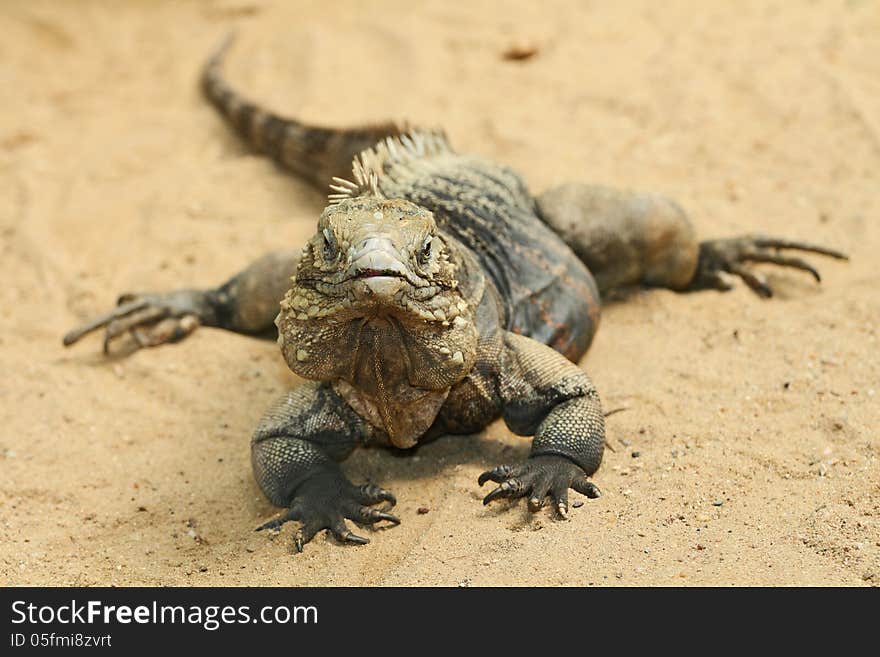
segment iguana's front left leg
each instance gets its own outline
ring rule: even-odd
[[[573,489],[591,498],[600,497],[599,489],[587,478],[599,468],[604,449],[604,417],[598,395],[591,381],[583,371],[551,348],[524,336],[508,333],[503,337],[496,389],[502,406],[502,415],[509,428],[517,435],[534,435],[530,456],[523,464],[499,466],[482,474],[478,480],[480,485],[490,480],[500,484],[484,498],[484,505],[498,498],[516,498],[528,496],[530,509],[535,511],[541,508],[546,497],[551,497],[559,514],[565,518],[568,510],[568,488]]]
[[[302,523],[293,540],[298,552],[321,530],[327,529],[341,542],[364,544],[369,540],[353,533],[346,525],[346,518],[368,526],[384,520],[399,525],[399,518],[374,505],[385,502],[392,506],[397,502],[392,493],[372,484],[357,486],[349,481],[338,465],[370,431],[369,427],[327,383],[308,382],[283,395],[265,414],[256,430],[251,443],[252,461],[255,479],[271,503],[289,508],[285,514],[260,526],[258,530],[279,527],[292,519]]]

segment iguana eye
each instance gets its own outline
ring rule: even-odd
[[[425,262],[431,257],[432,249],[433,237],[430,235],[428,235],[425,240],[420,251],[419,256],[420,261]]]
[[[326,228],[322,231],[323,237],[323,247],[322,251],[324,260],[328,262],[333,262],[337,257],[337,251],[334,238],[331,232]]]

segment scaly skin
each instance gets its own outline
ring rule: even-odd
[[[524,462],[500,465],[480,475],[478,484],[496,483],[483,501],[525,497],[534,512],[549,498],[561,517],[567,514],[569,488],[595,499],[601,493],[589,479],[602,462],[605,422],[597,391],[576,363],[588,349],[599,323],[600,293],[619,286],[642,285],[684,290],[729,287],[729,275],[739,276],[763,297],[773,293],[764,279],[744,263],[765,262],[808,271],[819,281],[818,272],[805,261],[778,253],[780,249],[799,249],[843,259],[843,254],[823,247],[767,237],[749,237],[699,242],[682,208],[667,198],[579,184],[563,185],[534,198],[518,174],[503,165],[454,152],[442,133],[417,129],[404,133],[393,124],[344,130],[315,127],[262,110],[233,91],[220,73],[224,48],[207,64],[202,85],[209,99],[249,142],[310,182],[321,185],[352,165],[354,182],[335,177],[330,202],[319,218],[316,232],[302,250],[270,253],[217,288],[122,296],[117,307],[65,335],[65,346],[105,326],[105,351],[128,335],[136,348],[181,340],[202,324],[249,334],[271,333],[275,324],[281,352],[292,371],[311,381],[281,397],[264,416],[251,441],[255,478],[270,501],[289,511],[259,528],[275,528],[292,519],[301,523],[293,541],[298,551],[324,528],[341,542],[367,543],[345,523],[401,522],[387,510],[397,502],[393,494],[372,484],[354,485],[338,466],[360,443],[408,448],[441,435],[474,433],[500,417],[515,434],[533,437],[530,455]]]

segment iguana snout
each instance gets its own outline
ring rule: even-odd
[[[353,285],[353,292],[357,298],[373,298],[390,301],[402,290],[407,283],[409,271],[401,255],[389,237],[370,237],[363,240],[354,248],[347,271],[348,277],[356,281]]]

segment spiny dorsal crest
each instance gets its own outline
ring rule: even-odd
[[[418,163],[434,156],[453,152],[444,131],[440,129],[428,130],[414,129],[406,133],[393,137],[388,137],[356,156],[352,163],[353,181],[334,176],[330,189],[334,192],[328,196],[329,204],[334,205],[346,199],[367,196],[384,197],[381,190],[381,181],[390,168],[415,169]]]

